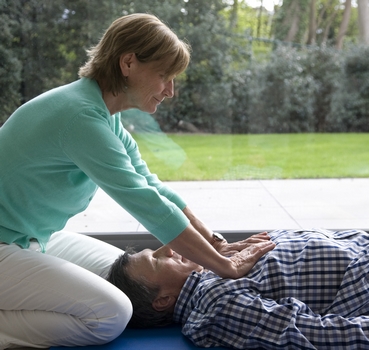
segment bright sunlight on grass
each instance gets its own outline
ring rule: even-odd
[[[342,178],[369,177],[369,133],[318,134],[289,134],[233,135],[163,134],[147,134],[143,133],[133,135],[139,145],[143,159],[148,163],[151,172],[156,173],[162,181],[170,181],[264,179],[311,178]]]

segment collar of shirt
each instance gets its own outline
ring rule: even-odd
[[[211,279],[219,279],[221,278],[209,270],[205,270],[200,272],[193,271],[189,276],[186,281],[180,293],[175,306],[173,317],[174,322],[184,324],[186,321],[190,312],[192,311],[193,307],[191,303],[193,296],[197,291],[202,283]]]

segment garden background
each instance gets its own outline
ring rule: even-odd
[[[192,46],[192,59],[187,71],[175,80],[175,98],[165,101],[153,116],[143,116],[137,111],[129,111],[123,114],[123,123],[137,138],[145,158],[160,176],[166,165],[164,161],[173,150],[180,149],[169,166],[168,180],[179,179],[185,168],[191,169],[196,179],[208,179],[201,169],[208,160],[220,157],[216,146],[233,151],[224,158],[220,175],[211,167],[214,180],[231,177],[229,169],[244,169],[234,173],[234,178],[349,177],[369,177],[368,161],[369,129],[369,0],[290,0],[278,1],[273,11],[266,11],[261,0],[258,7],[250,7],[245,0],[152,0],[148,1],[108,0],[0,0],[0,126],[17,107],[46,90],[76,80],[79,67],[86,61],[86,50],[97,42],[111,21],[122,15],[137,12],[147,12],[155,14]],[[212,140],[205,146],[212,149],[212,154],[188,163],[191,148],[200,149],[205,140]],[[324,141],[325,148],[320,149],[313,134],[323,134],[332,141]],[[350,171],[324,172],[322,166],[338,169],[346,164]],[[289,173],[286,167],[298,169],[303,167],[307,169],[315,166],[315,173],[297,171]],[[306,161],[311,158],[318,160],[324,153],[330,162],[320,160],[315,164]],[[147,135],[161,135],[156,147]],[[241,142],[231,138],[241,134],[245,139]],[[184,136],[191,136],[190,141],[182,142]],[[308,146],[313,144],[319,147],[312,151]],[[259,144],[259,153],[255,152],[255,144]],[[289,144],[288,148],[281,150],[281,145]],[[224,137],[210,139],[209,135]],[[292,135],[300,135],[292,141]],[[168,143],[162,144],[166,136]]]

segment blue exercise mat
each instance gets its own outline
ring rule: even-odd
[[[181,327],[177,325],[173,325],[165,328],[141,329],[127,329],[117,338],[113,341],[107,344],[98,346],[76,347],[72,348],[56,347],[51,348],[51,350],[74,350],[72,349],[79,350],[122,350],[120,349],[129,350],[192,350],[196,349],[199,350],[200,348],[196,346],[187,339],[185,337],[181,332]],[[221,350],[227,348],[221,347],[213,347],[208,349]]]

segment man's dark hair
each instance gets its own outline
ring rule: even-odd
[[[128,267],[130,263],[130,255],[135,253],[133,249],[129,248],[111,265],[107,279],[111,283],[125,293],[132,303],[133,307],[133,314],[131,319],[128,324],[128,327],[135,328],[145,328],[162,327],[173,323],[173,315],[171,311],[158,311],[153,308],[152,304],[159,292],[161,286],[154,285],[139,276],[131,276],[128,272]]]

